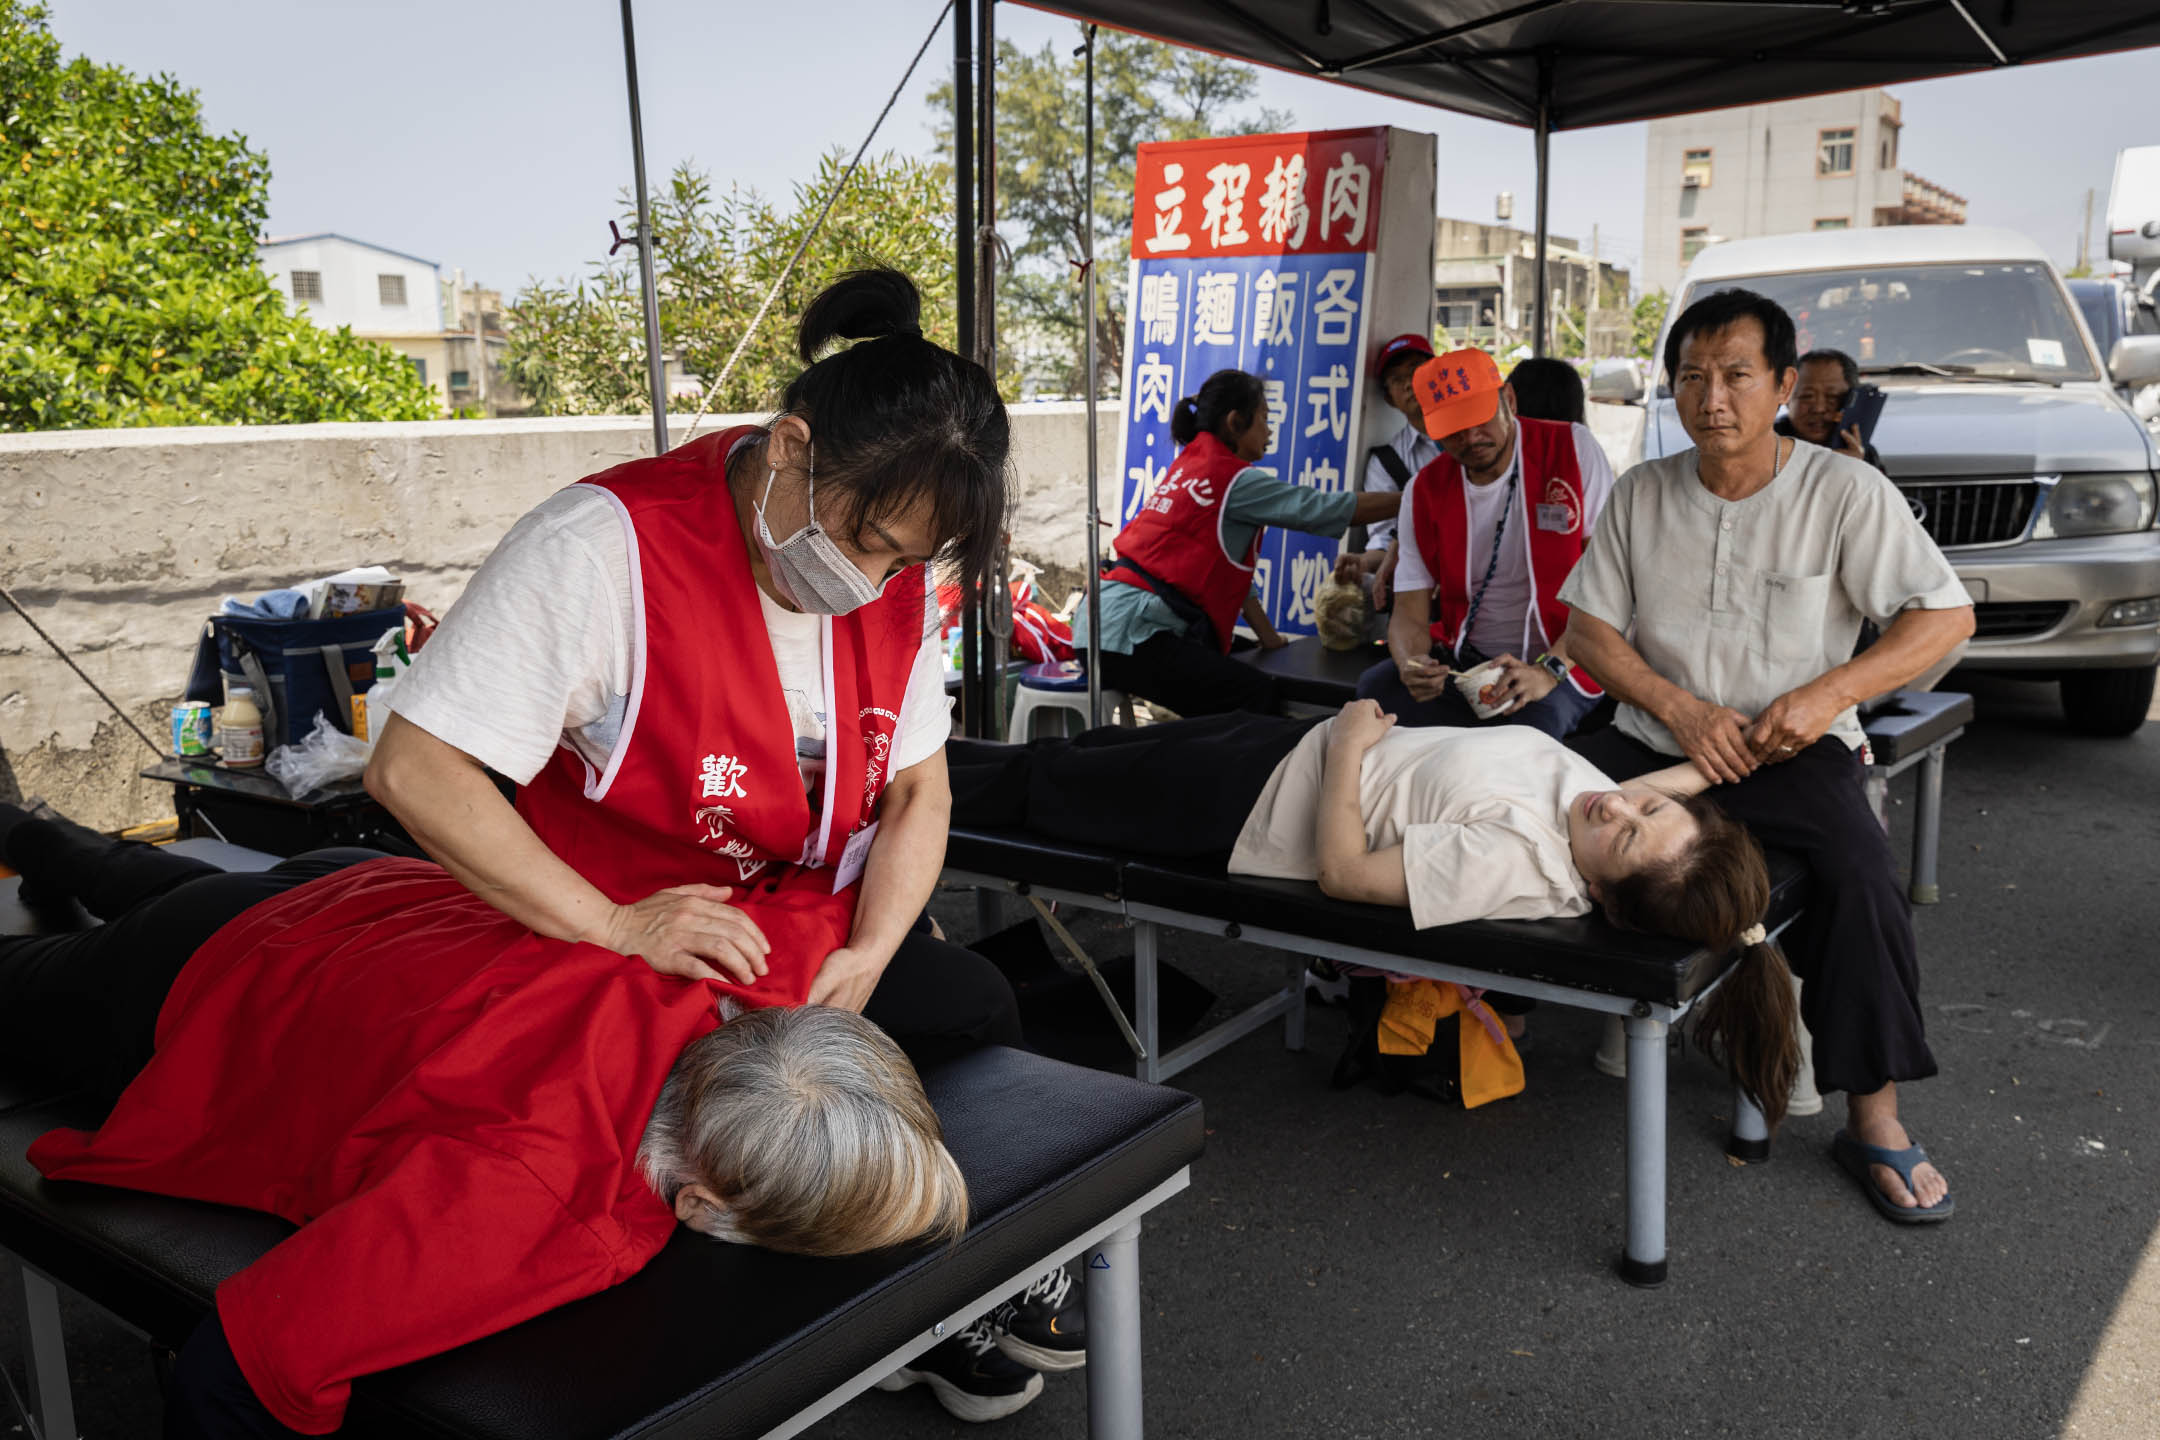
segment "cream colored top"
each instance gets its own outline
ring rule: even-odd
[[[1395,728],[1367,752],[1360,771],[1360,803],[1368,846],[1375,851],[1402,845],[1409,908],[1419,929],[1477,919],[1526,919],[1581,915],[1593,906],[1586,883],[1573,864],[1568,841],[1567,806],[1579,793],[1613,786],[1599,769],[1538,731],[1520,725],[1476,728]],[[1312,880],[1320,873],[1315,831],[1331,721],[1314,728],[1276,768],[1243,827],[1229,864],[1231,873]]]

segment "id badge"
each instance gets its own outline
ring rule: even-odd
[[[1564,534],[1572,530],[1573,510],[1569,505],[1540,503],[1535,508],[1537,529]]]
[[[833,893],[838,893],[857,882],[864,872],[869,854],[878,829],[879,822],[874,821],[866,827],[852,834],[846,844],[836,870]]]

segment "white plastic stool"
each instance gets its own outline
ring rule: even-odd
[[[1069,736],[1088,727],[1088,683],[1086,674],[1076,662],[1032,665],[1020,673],[1006,736],[1007,741],[1024,741],[1036,738],[1037,716],[1056,716],[1059,734]],[[1130,726],[1136,724],[1132,702],[1124,692],[1106,687],[1101,692],[1104,713],[1115,722]]]

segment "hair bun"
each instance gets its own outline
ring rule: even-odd
[[[921,335],[921,295],[913,281],[897,270],[880,267],[848,272],[819,293],[804,311],[798,331],[798,353],[806,363],[814,361],[818,353],[836,339],[862,339]]]

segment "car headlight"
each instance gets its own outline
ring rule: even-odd
[[[2153,475],[2142,472],[2066,475],[2054,486],[2032,534],[2034,539],[2063,538],[2132,532],[2149,528],[2155,516],[2156,490]]]

